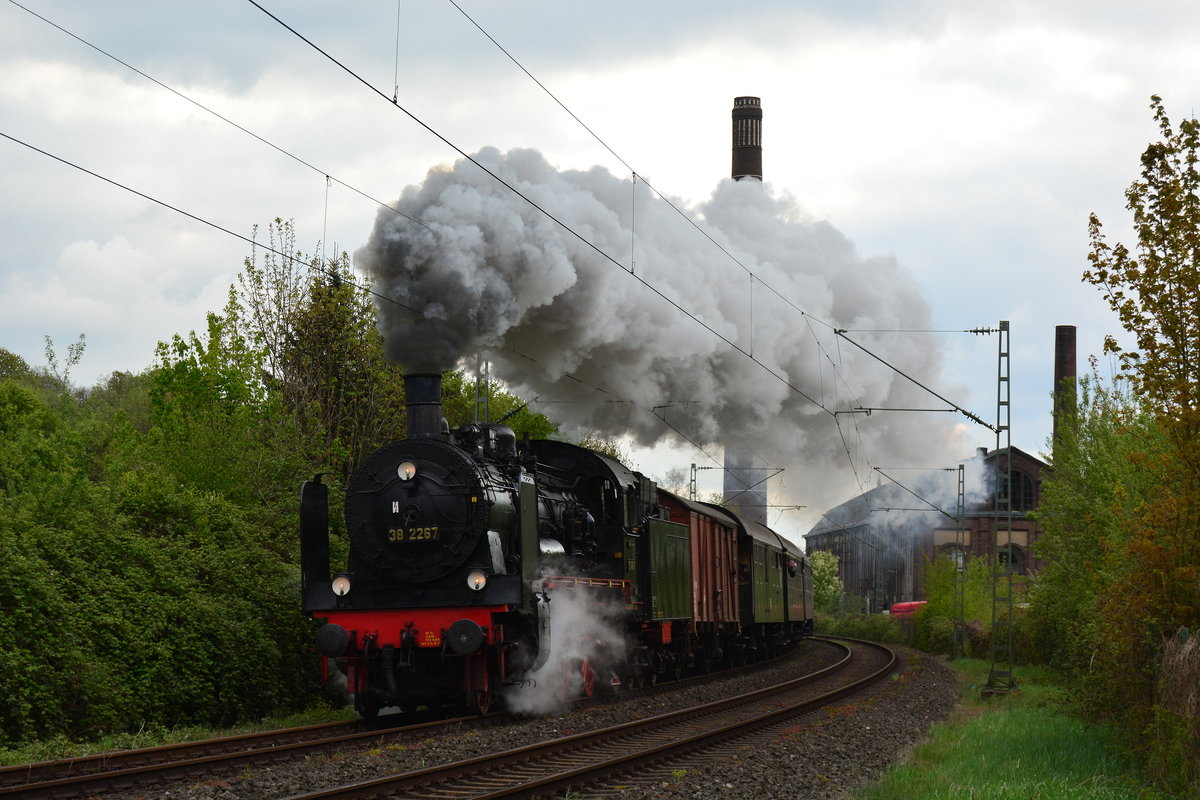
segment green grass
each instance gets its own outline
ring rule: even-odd
[[[229,729],[212,729],[196,727],[163,728],[156,726],[147,726],[135,732],[110,735],[94,741],[74,742],[61,738],[33,743],[17,748],[0,748],[0,765],[11,765],[63,759],[125,749],[133,749],[200,740],[225,736],[353,719],[356,715],[349,709],[317,709],[284,717],[263,719],[259,724]]]
[[[1016,670],[1017,691],[984,699],[979,692],[986,683],[988,663],[964,658],[953,664],[963,678],[962,707],[949,722],[934,727],[929,740],[916,748],[908,762],[889,771],[880,782],[853,795],[858,800],[1114,800],[1168,800],[1169,796],[1154,792],[1142,784],[1122,754],[1111,731],[1087,723],[1070,714],[1063,701],[1064,691],[1051,671],[1033,668]]]

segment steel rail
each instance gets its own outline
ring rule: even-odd
[[[287,800],[334,800],[402,795],[408,797],[470,798],[480,800],[532,796],[587,784],[648,761],[657,761],[736,736],[786,717],[812,711],[832,701],[858,691],[890,674],[896,666],[896,654],[886,647],[858,641],[856,645],[875,648],[886,654],[885,664],[867,676],[818,695],[757,711],[733,722],[719,720],[721,715],[730,715],[735,707],[754,706],[834,675],[851,665],[854,652],[847,646],[843,658],[829,667],[772,687],[641,720],[498,753],[361,782],[294,795]],[[705,730],[693,732],[704,716],[719,718]],[[613,755],[614,742],[626,739],[626,752]],[[628,743],[641,735],[651,740],[630,750]]]
[[[17,798],[24,800],[84,795],[115,787],[141,786],[212,770],[283,758],[291,753],[424,730],[452,724],[502,724],[512,716],[503,712],[484,716],[451,717],[416,723],[411,720],[402,725],[370,725],[359,721],[335,722],[127,750],[99,753],[63,759],[0,767],[0,799]],[[647,686],[614,695],[599,692],[593,697],[579,699],[573,704],[577,707],[676,690],[738,672],[750,672],[774,665],[786,655],[750,665]],[[343,728],[355,729],[348,733],[336,733]]]
[[[0,777],[5,783],[0,788],[0,798],[20,798],[30,800],[94,792],[115,786],[132,786],[194,773],[200,768],[235,766],[268,758],[276,758],[298,751],[410,732],[444,724],[446,720],[397,726],[364,728],[362,722],[338,722],[122,751],[97,754],[68,759],[0,768]],[[337,733],[338,728],[355,728],[351,733]],[[480,718],[468,717],[453,720],[461,722]]]

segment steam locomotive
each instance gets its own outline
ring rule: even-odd
[[[344,676],[358,713],[372,718],[381,708],[454,705],[484,714],[505,688],[525,689],[539,681],[561,698],[591,694],[599,686],[632,686],[720,665],[753,660],[783,649],[812,632],[812,578],[806,557],[792,542],[723,508],[678,497],[606,455],[556,440],[517,440],[511,428],[495,424],[463,426],[451,432],[440,414],[441,377],[422,374],[405,376],[410,437],[384,446],[363,462],[346,488],[345,519],[350,547],[347,568],[331,575],[327,487],[317,476],[301,489],[302,600],[306,614],[325,620],[315,639],[327,676],[331,662]],[[564,625],[566,608],[582,609],[583,617]]]

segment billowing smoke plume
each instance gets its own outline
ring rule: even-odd
[[[865,258],[829,223],[807,220],[790,197],[777,197],[762,183],[721,181],[709,201],[692,210],[695,226],[640,184],[602,170],[558,171],[536,151],[483,149],[475,158],[593,245],[586,244],[467,160],[431,171],[422,185],[406,188],[397,206],[421,225],[382,208],[369,243],[357,253],[357,263],[374,277],[376,290],[396,301],[379,303],[379,318],[390,356],[409,372],[452,369],[460,359],[486,351],[498,375],[521,396],[541,398],[541,408],[573,429],[632,435],[643,446],[678,432],[701,444],[741,440],[772,466],[824,465],[811,473],[790,472],[787,483],[809,503],[843,499],[853,486],[851,464],[957,460],[949,415],[843,413],[857,406],[913,408],[940,405],[893,372],[833,335],[831,327],[877,331],[929,328],[928,309],[909,275],[892,258]],[[941,386],[939,354],[928,336],[854,332],[853,338],[926,383]]]

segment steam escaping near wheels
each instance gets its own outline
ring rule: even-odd
[[[621,605],[596,602],[594,596],[585,589],[559,587],[552,591],[550,604],[551,644],[546,662],[539,668],[526,673],[520,682],[507,688],[504,698],[508,708],[515,713],[538,715],[554,713],[563,709],[574,699],[589,694],[584,688],[590,676],[593,688],[601,683],[609,684],[611,675],[621,673],[628,645],[619,620],[627,613]]]

